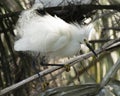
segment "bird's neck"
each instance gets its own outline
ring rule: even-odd
[[[87,29],[86,26],[81,26],[78,24],[71,24],[71,33],[74,39],[75,41],[76,39],[79,43],[83,43],[85,38],[86,39],[87,39],[89,35],[90,31],[90,30]]]

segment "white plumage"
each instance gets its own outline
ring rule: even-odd
[[[16,31],[19,33],[16,35],[20,37],[19,40],[15,41],[14,48],[17,51],[30,51],[39,52],[44,55],[55,57],[67,57],[75,55],[79,50],[80,48],[80,44],[83,43],[84,43],[84,39],[88,39],[90,32],[94,30],[93,25],[91,24],[87,26],[80,26],[80,25],[76,23],[70,24],[59,18],[60,17],[54,16],[54,17],[47,13],[43,17],[42,15],[38,15],[35,9],[43,8],[43,7],[40,3],[36,3],[29,9],[22,12],[20,16],[16,25]]]

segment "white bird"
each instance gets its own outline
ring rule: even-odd
[[[58,57],[60,58],[65,57],[70,57],[75,55],[80,49],[80,44],[84,43],[84,39],[88,39],[89,35],[94,29],[93,25],[91,24],[85,26],[81,26],[77,23],[68,23],[56,16],[51,16],[51,15],[47,13],[43,14],[40,14],[35,10],[39,9],[43,10],[43,5],[40,3],[35,3],[31,8],[22,12],[17,22],[16,26],[16,30],[18,33],[17,35],[20,37],[19,40],[15,41],[14,45],[14,49],[17,51],[28,51],[39,52],[43,55],[45,55],[53,58]]]

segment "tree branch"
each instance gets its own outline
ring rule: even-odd
[[[28,78],[17,83],[2,90],[0,90],[0,95],[3,95],[21,86],[34,80],[38,78],[38,75],[36,74]],[[89,58],[90,57],[95,55],[91,52],[89,52],[89,53],[78,56],[69,60],[70,61],[65,62],[65,64],[70,64],[71,66],[75,64],[76,63]],[[115,43],[120,41],[120,38],[119,38],[112,40],[106,43],[100,48],[97,50],[94,51],[98,54],[99,54],[105,51],[106,51],[106,49]],[[41,76],[44,76],[48,74],[61,68],[63,67],[57,66],[54,67],[52,67],[48,69],[44,70],[41,72],[40,73]]]
[[[106,28],[101,29],[105,31],[106,30],[111,30],[120,31],[120,28],[118,27],[104,27]]]
[[[113,78],[120,67],[120,58],[118,58],[117,62],[114,64],[113,65],[111,69],[109,71],[105,76],[101,82],[100,85],[101,89],[102,88],[109,83],[110,79]]]
[[[99,91],[105,86],[109,83],[110,79],[114,77],[116,73],[120,68],[120,58],[118,58],[117,62],[114,64],[113,65],[111,69],[109,71],[105,76],[102,81],[101,80],[100,86],[96,91],[94,94],[94,95],[92,93],[92,96],[94,96],[97,94],[98,94]]]
[[[74,18],[80,16],[81,16],[90,12],[94,10],[101,10],[105,9],[110,10],[116,10],[120,11],[120,5],[93,5],[89,4],[91,5],[78,5],[64,6],[51,7],[45,8],[46,11],[52,15],[56,15],[55,14],[60,17],[63,18],[63,19],[68,21],[67,18],[70,19],[70,18]],[[0,19],[6,18],[7,17],[18,16],[19,15],[21,11],[16,11],[18,12],[12,12],[7,14],[1,15],[0,14]],[[71,16],[68,16],[69,15]]]

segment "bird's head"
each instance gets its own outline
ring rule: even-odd
[[[95,55],[97,58],[97,54],[96,54],[91,46],[88,41],[90,38],[90,34],[95,31],[93,24],[92,24],[81,26],[80,25],[75,23],[76,24],[71,24],[72,26],[72,30],[74,34],[73,35],[75,39],[76,40],[81,44],[86,44],[86,45]]]

